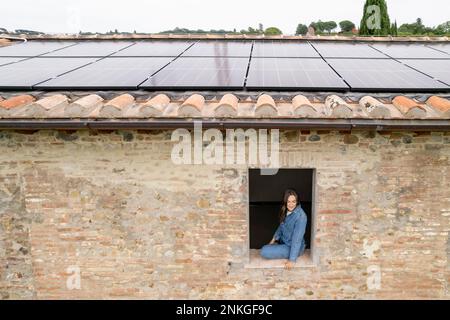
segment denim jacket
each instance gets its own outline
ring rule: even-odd
[[[304,235],[306,227],[307,222],[307,218],[306,214],[299,204],[298,204],[291,214],[287,215],[284,221],[278,227],[274,235],[275,240],[280,240],[285,244],[290,246],[289,260],[295,262],[298,256],[304,252],[305,248],[305,244]]]

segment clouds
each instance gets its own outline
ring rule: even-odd
[[[2,3],[3,14],[0,26],[9,29],[31,29],[49,32],[107,31],[117,29],[121,31],[156,32],[177,27],[208,29],[245,29],[251,26],[256,28],[260,22],[266,27],[277,26],[286,34],[293,34],[298,23],[308,24],[319,19],[340,21],[346,19],[351,20],[358,25],[361,18],[364,0],[316,0],[312,1],[288,0],[267,1],[261,0],[177,0],[149,0],[145,1],[133,0],[108,1],[104,0],[40,0],[39,2],[31,0],[16,0]],[[388,0],[389,12],[392,20],[397,20],[399,24],[413,21],[420,16],[426,25],[434,26],[450,19],[448,0],[432,0],[432,4],[419,0]]]

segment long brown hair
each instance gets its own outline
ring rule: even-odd
[[[287,213],[287,206],[288,198],[292,195],[296,198],[297,204],[298,206],[299,202],[298,195],[295,190],[291,189],[287,189],[284,193],[282,206],[280,210],[279,216],[280,222],[281,223],[285,220]]]

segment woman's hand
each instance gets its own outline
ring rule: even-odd
[[[287,260],[286,264],[285,262],[285,266],[284,268],[288,270],[292,269],[295,263],[289,260]]]

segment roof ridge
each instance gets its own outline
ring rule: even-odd
[[[207,99],[202,94],[194,93],[188,95],[182,99],[175,99],[163,94],[149,96],[145,99],[137,99],[129,93],[119,93],[104,99],[98,95],[91,93],[87,95],[70,97],[59,92],[55,92],[38,97],[23,93],[4,97],[0,96],[0,116],[3,120],[31,118],[63,119],[84,118],[92,119],[101,118],[170,118],[174,119],[199,117],[213,119],[217,118],[248,119],[271,118],[279,118],[297,119],[301,118],[330,119],[364,119],[368,120],[389,119],[445,120],[450,118],[450,100],[441,96],[431,96],[425,102],[405,96],[397,96],[389,102],[372,96],[365,96],[355,101],[346,100],[344,96],[333,94],[328,95],[324,101],[314,102],[302,95],[297,95],[289,99],[279,99],[267,93],[251,99],[243,99],[231,94],[226,94],[220,99]]]
[[[202,40],[276,40],[302,40],[306,41],[310,40],[321,41],[349,41],[372,42],[450,42],[450,38],[446,36],[413,36],[399,37],[385,36],[381,37],[367,36],[340,36],[336,35],[330,36],[324,36],[318,35],[314,36],[278,35],[269,36],[263,35],[248,35],[244,34],[240,35],[226,34],[146,34],[116,35],[106,35],[98,34],[90,35],[68,34],[58,34],[54,35],[48,34],[42,35],[20,35],[20,38],[30,40],[142,40],[149,39],[174,40],[179,39]],[[6,34],[0,34],[0,39],[5,39],[10,36]]]

